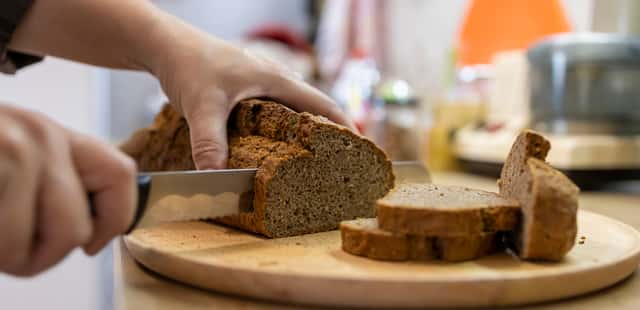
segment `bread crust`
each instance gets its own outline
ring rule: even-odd
[[[520,237],[518,252],[521,258],[557,261],[562,259],[574,246],[577,231],[578,187],[563,174],[544,162],[536,158],[528,158],[527,167],[532,179],[532,194],[530,200],[523,204],[523,221],[520,233]]]
[[[483,233],[475,235],[456,237],[431,237],[415,235],[395,234],[379,229],[375,218],[369,219],[360,219],[342,222],[340,226],[342,241],[342,248],[345,252],[355,255],[381,260],[397,261],[416,260],[420,261],[438,259],[453,262],[457,262],[475,259],[495,252],[499,247],[498,233]]]
[[[570,251],[574,244],[577,232],[577,217],[579,188],[568,178],[563,174],[549,165],[544,161],[551,144],[541,135],[531,130],[527,130],[520,134],[514,143],[502,171],[499,183],[500,193],[519,201],[522,207],[522,219],[521,224],[510,237],[517,253],[522,259],[559,261]]]

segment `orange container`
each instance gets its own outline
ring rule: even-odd
[[[491,62],[491,57],[497,52],[509,50],[526,48],[532,43],[550,34],[570,31],[570,27],[561,4],[556,0],[473,0],[470,5],[458,36],[458,66],[482,64],[487,64]]]

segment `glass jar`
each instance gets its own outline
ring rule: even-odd
[[[486,66],[477,66],[475,67],[464,67],[458,70],[455,82],[451,87],[447,88],[443,96],[433,107],[433,113],[434,123],[425,136],[423,160],[428,168],[434,171],[454,171],[459,169],[453,148],[454,138],[456,131],[467,125],[484,119],[486,114],[487,92],[487,87],[490,75],[490,68]]]
[[[419,107],[418,100],[415,96],[412,89],[406,81],[402,80],[387,80],[377,87],[374,98],[374,104],[373,108],[369,114],[369,119],[366,127],[365,134],[380,146],[392,160],[418,160],[420,153],[419,118]]]

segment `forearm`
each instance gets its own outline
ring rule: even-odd
[[[162,55],[179,36],[193,36],[196,30],[156,8],[149,1],[141,0],[35,0],[33,5],[19,25],[9,45],[10,49],[41,55],[50,55],[94,65],[115,68],[153,71],[157,58],[168,57]]]
[[[189,124],[193,159],[198,169],[219,169],[225,167],[228,155],[226,126],[228,117],[236,103],[249,98],[269,97],[298,110],[326,116],[335,121],[354,128],[351,122],[328,97],[300,80],[293,74],[281,66],[251,54],[203,32],[156,8],[146,0],[36,0],[17,30],[9,46],[14,50],[55,56],[96,65],[116,68],[146,70],[156,76],[169,100],[183,115]]]

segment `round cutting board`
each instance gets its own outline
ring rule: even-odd
[[[463,263],[425,262],[384,262],[350,255],[340,249],[340,233],[336,231],[279,239],[267,239],[228,228],[204,222],[171,223],[138,229],[125,238],[126,245],[134,258],[149,269],[167,277],[202,288],[226,293],[284,302],[340,306],[387,307],[497,306],[539,302],[577,295],[610,286],[634,272],[640,261],[640,233],[628,225],[594,213],[581,211],[578,216],[579,230],[576,245],[564,260],[558,263],[524,262],[505,253],[498,254]]]

